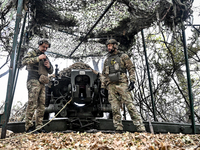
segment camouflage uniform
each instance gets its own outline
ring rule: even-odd
[[[120,56],[118,51],[116,51],[111,54],[109,54],[108,58],[105,60],[104,65],[103,71],[102,73],[104,77],[100,80],[102,81],[101,88],[106,88],[108,91],[108,99],[110,103],[112,108],[113,118],[113,123],[116,130],[123,130],[123,125],[122,125],[120,109],[121,108],[123,103],[125,104],[127,108],[134,125],[136,125],[138,131],[145,131],[145,128],[142,119],[140,115],[137,111],[133,103],[133,99],[130,91],[128,91],[128,80],[126,72],[126,70],[129,72],[129,77],[130,81],[135,82],[135,68],[128,55],[126,54],[121,54]],[[120,72],[120,77],[118,82],[114,82],[110,81],[111,77],[109,77],[111,67],[109,65],[109,57],[111,57],[115,55],[119,55],[120,64],[121,70],[125,70],[125,71]]]
[[[45,68],[44,73],[47,72],[46,74],[50,73],[49,74],[53,73],[53,67],[50,62],[50,68],[47,68],[43,65],[44,60],[39,60],[38,56],[42,54],[44,54],[39,50],[33,50],[29,52],[28,52],[26,56],[24,57],[22,61],[22,65],[26,65],[27,66],[28,74],[27,84],[28,94],[28,105],[26,110],[25,129],[26,131],[31,127],[33,126],[33,121],[32,123],[34,113],[36,109],[36,118],[35,122],[36,128],[40,128],[43,124],[42,122],[45,109],[45,84],[40,82],[39,80],[41,73],[39,73],[40,64],[42,64],[43,66],[41,67]]]

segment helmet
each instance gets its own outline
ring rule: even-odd
[[[113,47],[111,51],[109,52],[112,53],[116,50],[114,49],[118,49],[119,44],[115,39],[111,39],[106,42],[106,46],[110,45],[108,44],[113,44]]]
[[[110,39],[106,42],[106,46],[109,44],[117,44],[118,46],[118,42],[114,39]]]

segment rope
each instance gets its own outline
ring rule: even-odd
[[[47,125],[53,120],[57,117],[60,112],[72,101],[72,97],[63,107],[54,117],[45,124],[39,128],[36,129],[28,133],[26,133],[22,135],[12,137],[3,139],[0,139],[0,141],[3,141],[4,140],[17,138],[22,136],[32,134],[32,133],[41,129]]]

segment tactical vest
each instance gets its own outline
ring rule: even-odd
[[[109,66],[109,72],[108,76],[110,80],[111,84],[112,83],[118,84],[119,83],[121,79],[120,74],[122,73],[126,73],[126,68],[122,68],[121,66],[121,62],[120,58],[122,54],[120,53],[115,54],[117,55],[110,55],[112,56],[108,57],[108,61],[106,62],[108,62],[107,66]]]
[[[46,67],[44,65],[44,60],[43,59],[39,61],[40,62],[33,65],[27,65],[26,69],[29,71],[34,71],[38,72],[39,75],[43,75],[48,76],[48,73]],[[35,51],[36,56],[37,56],[41,55],[40,51]]]
[[[41,74],[48,76],[48,73],[46,67],[44,65],[44,60],[40,60],[39,63],[38,63],[35,65],[28,65],[27,68],[28,71],[34,71],[38,72],[39,75],[43,75]]]
[[[126,68],[122,68],[121,66],[121,62],[120,58],[122,54],[123,53],[118,53],[115,55],[113,55],[108,58],[108,64],[107,64],[109,67],[109,74],[117,73],[118,72],[122,73],[126,73]]]

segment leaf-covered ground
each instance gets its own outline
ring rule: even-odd
[[[51,133],[29,134],[21,134],[23,133],[13,135],[9,138],[0,141],[0,149],[18,149],[22,150],[33,149],[52,150],[56,149],[69,150],[148,150],[146,149],[155,150],[200,150],[200,134],[193,135],[177,134],[161,134],[139,133],[130,133],[128,132],[120,134],[118,133],[112,134],[99,132],[95,133],[66,133],[54,132],[56,133]]]

